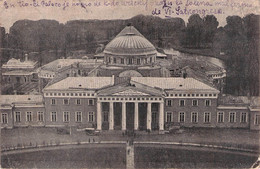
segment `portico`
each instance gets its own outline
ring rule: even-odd
[[[124,130],[141,130],[145,129],[150,130],[154,130],[158,129],[160,130],[164,130],[164,102],[162,97],[150,97],[148,96],[144,97],[140,96],[136,97],[128,96],[123,96],[125,97],[119,96],[121,97],[99,97],[97,101],[97,129],[102,130],[106,129],[111,130],[119,129]],[[104,107],[105,104],[108,107]],[[120,118],[120,123],[118,122]],[[104,126],[108,126],[107,128]]]

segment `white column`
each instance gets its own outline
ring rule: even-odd
[[[98,101],[97,104],[97,130],[101,130],[102,123],[101,114],[101,102]]]
[[[139,118],[138,120],[139,116],[138,118],[139,114],[138,110],[139,112],[138,107],[138,102],[135,102],[135,106],[134,119],[134,129],[137,130],[138,130],[139,122]]]
[[[164,102],[161,102],[160,105],[159,120],[159,130],[164,130]]]
[[[110,102],[109,109],[109,130],[114,130],[114,113],[113,102]]]
[[[122,130],[126,130],[126,102],[122,102]]]
[[[148,102],[147,107],[147,129],[150,129],[151,131],[151,104],[152,103]]]

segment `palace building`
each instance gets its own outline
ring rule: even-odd
[[[52,81],[42,89],[42,95],[0,95],[1,124],[1,128],[9,128],[27,126],[62,127],[71,126],[79,128],[94,128],[98,130],[157,130],[162,133],[171,126],[192,127],[202,127],[245,128],[259,130],[260,118],[260,111],[259,98],[223,96],[219,90],[204,82],[191,77],[168,77],[167,73],[160,65],[156,64],[157,49],[132,26],[127,26],[105,47],[104,54],[104,64],[94,63],[95,66],[94,71],[85,70],[85,75],[77,69],[81,67],[78,63],[75,67],[70,65],[74,70],[73,76],[67,75],[63,77],[52,75]],[[55,80],[56,76],[61,79]]]

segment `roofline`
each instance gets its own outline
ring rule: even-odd
[[[247,106],[243,107],[245,106],[241,107],[229,106],[218,106],[217,109],[233,109],[238,110],[240,109],[245,110],[249,108]]]

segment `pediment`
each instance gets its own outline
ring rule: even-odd
[[[135,90],[131,89],[127,89],[123,91],[121,91],[113,94],[111,95],[120,96],[147,96],[151,95],[149,94]]]

